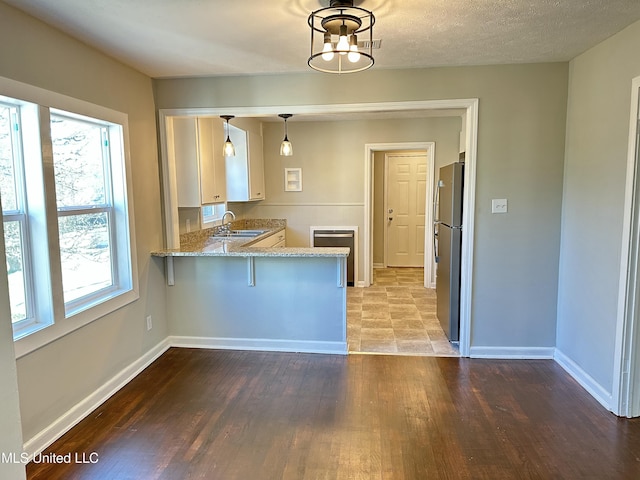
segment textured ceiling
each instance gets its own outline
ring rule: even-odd
[[[260,74],[311,71],[306,63],[309,52],[309,32],[307,17],[311,11],[329,5],[327,0],[10,0],[4,1],[70,34],[153,77]],[[376,16],[374,38],[382,41],[382,49],[374,51],[376,62],[374,68],[396,68],[567,61],[640,18],[640,0],[362,0],[354,3],[373,11]]]

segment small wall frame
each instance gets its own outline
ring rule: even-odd
[[[297,192],[302,191],[302,168],[284,168],[284,190],[288,192]]]

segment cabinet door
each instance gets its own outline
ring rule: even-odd
[[[223,138],[223,127],[222,120],[217,118],[198,118],[198,148],[200,164],[200,192],[202,204],[220,203],[226,201],[226,189],[225,166],[224,158],[222,152]]]
[[[248,134],[248,144],[249,182],[249,200],[261,200],[265,198],[264,171],[263,146],[263,141],[262,136],[254,132],[250,131]]]
[[[285,247],[286,243],[286,234],[285,230],[284,230],[274,235],[277,237],[277,243],[273,246],[276,247]]]
[[[178,200],[178,207],[198,207],[201,205],[200,198],[199,175],[199,165],[197,149],[196,118],[172,118],[173,146],[172,154],[173,153],[175,165]]]
[[[282,231],[271,235],[249,246],[266,248],[271,247],[284,247],[286,240],[286,236],[285,231]]]
[[[225,157],[226,163],[227,199],[230,201],[245,201],[249,200],[249,178],[247,152],[247,143],[246,132],[232,125],[229,125],[229,136],[235,148],[236,156]]]

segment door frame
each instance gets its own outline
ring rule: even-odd
[[[614,361],[614,372],[611,411],[617,415],[630,418],[640,416],[640,251],[640,141],[638,140],[640,132],[640,76],[632,79],[632,85],[625,193],[622,239],[619,289]]]
[[[425,193],[425,224],[424,257],[423,262],[424,272],[423,283],[425,288],[435,288],[435,264],[432,239],[433,237],[433,208],[429,208],[432,202],[435,177],[435,142],[424,142],[429,147],[417,151],[410,149],[401,149],[392,153],[385,151],[384,168],[384,203],[385,218],[388,211],[388,168],[389,156],[413,156],[426,155],[427,169],[426,175],[427,187]],[[383,231],[384,247],[383,258],[384,266],[388,266],[387,246],[388,248],[388,229],[386,225]]]
[[[410,109],[464,109],[463,124],[465,136],[465,159],[463,213],[463,230],[461,268],[460,316],[460,340],[459,347],[461,356],[470,357],[471,319],[471,301],[473,289],[473,259],[477,149],[478,115],[478,98],[471,99],[443,100],[415,102],[400,102]],[[393,144],[365,144],[364,161],[364,201],[365,207],[363,240],[364,286],[369,286],[373,277],[373,250],[372,246],[373,208],[373,160],[375,151],[393,150]]]

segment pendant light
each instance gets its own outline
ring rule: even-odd
[[[288,139],[287,124],[287,119],[293,116],[292,114],[279,114],[279,118],[280,117],[284,119],[284,131],[285,133],[284,138],[281,144],[280,155],[285,156],[293,156],[293,148],[291,143]]]
[[[225,125],[227,136],[226,140],[223,146],[223,156],[234,156],[236,155],[234,146],[230,139],[229,124],[229,120],[235,117],[232,115],[221,115],[220,117],[226,121],[226,125]]]

